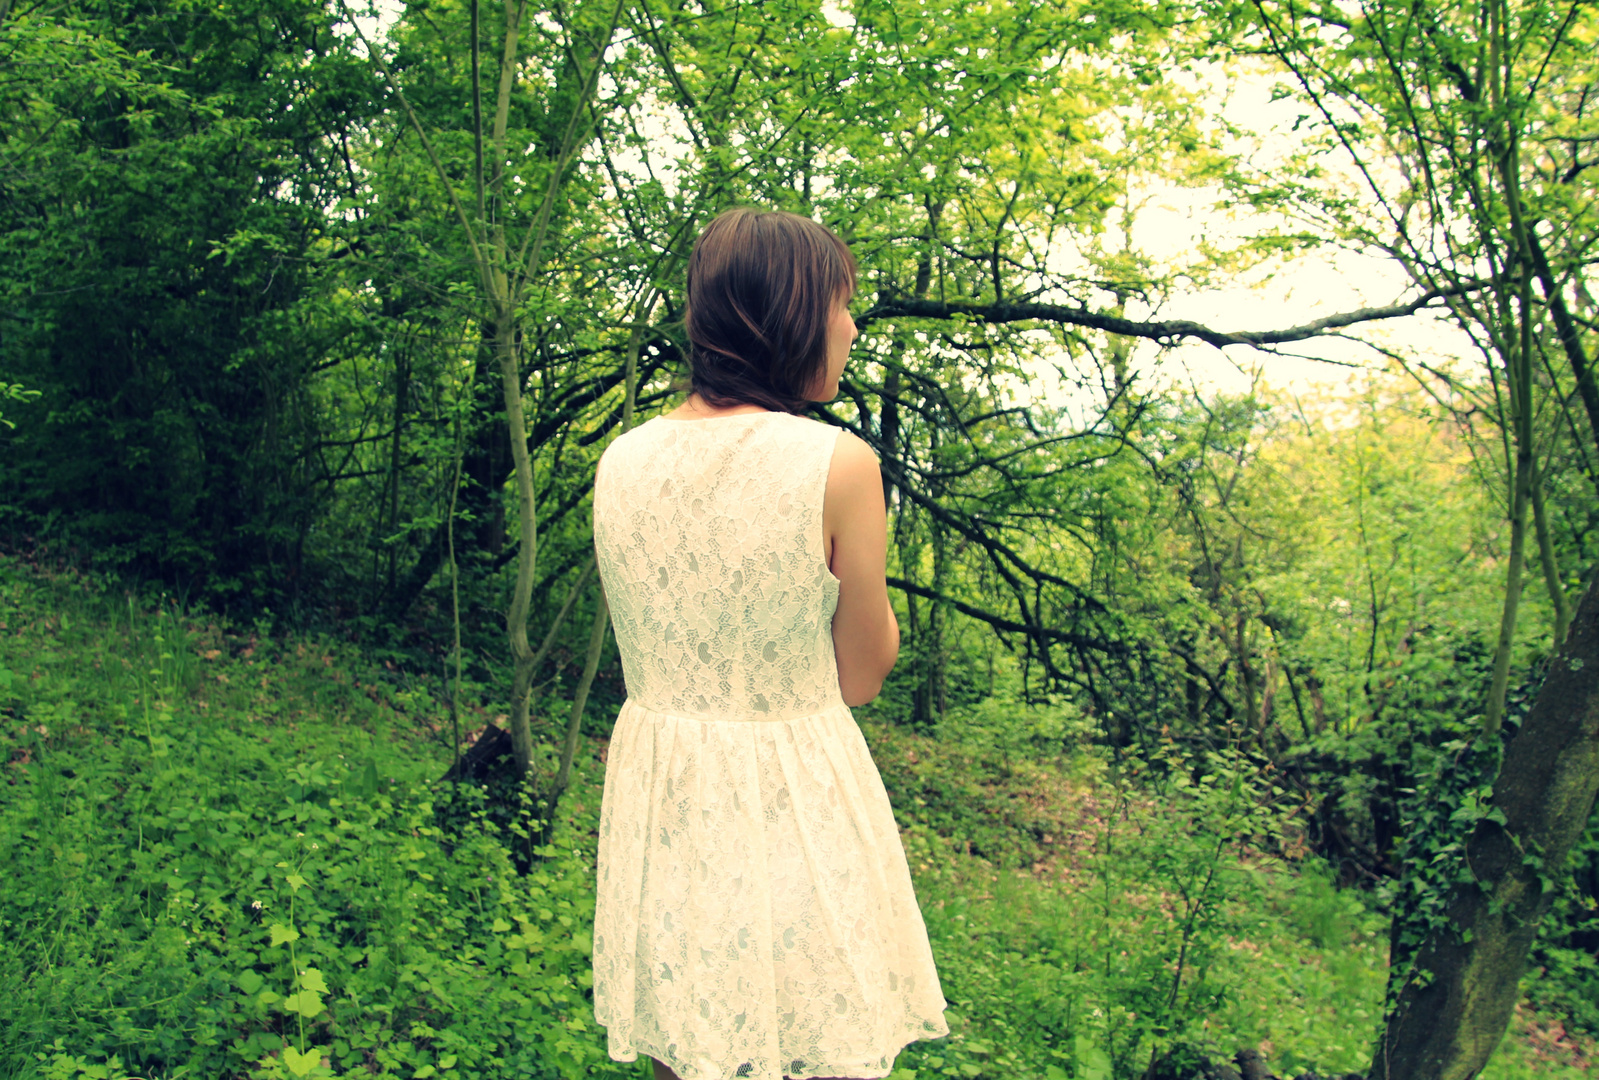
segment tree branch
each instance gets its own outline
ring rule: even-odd
[[[1219,331],[1188,320],[1140,322],[1072,306],[1032,303],[1002,303],[986,304],[908,299],[885,299],[878,302],[855,321],[861,328],[875,321],[898,318],[945,320],[964,318],[986,323],[1045,322],[1089,328],[1170,345],[1189,337],[1219,348],[1239,344],[1259,346],[1311,339],[1355,324],[1410,316],[1422,310],[1444,310],[1432,301],[1464,291],[1466,287],[1430,290],[1412,300],[1381,307],[1368,307],[1333,315],[1291,328],[1259,331]]]
[[[889,575],[885,582],[890,586],[948,606],[972,618],[990,625],[996,629],[1018,633],[1037,639],[1054,641],[1109,654],[1120,655],[1130,652],[1126,644],[1049,627],[1019,623],[980,609],[904,578]]]

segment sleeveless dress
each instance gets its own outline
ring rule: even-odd
[[[594,494],[594,544],[628,689],[608,749],[598,841],[597,899],[593,941],[594,1009],[616,1061],[651,1054],[686,1080],[886,1076],[905,1043],[947,1035],[941,989],[894,818],[879,774],[839,688],[831,625],[840,585],[825,563],[822,500],[838,429],[807,418],[768,411],[684,421],[658,417],[618,437],[601,457]]]

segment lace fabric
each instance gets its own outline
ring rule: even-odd
[[[906,1042],[948,1034],[939,983],[886,792],[857,725],[840,695],[830,627],[840,584],[825,565],[821,505],[837,429],[783,413],[751,413],[695,421],[653,420],[618,438],[602,457],[594,495],[594,542],[629,692],[610,742],[600,827],[594,953],[595,1018],[607,1028],[612,1058],[628,1062],[647,1052],[688,1080],[886,1076]]]

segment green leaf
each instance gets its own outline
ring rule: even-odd
[[[320,970],[315,968],[308,968],[299,973],[299,986],[303,990],[321,994],[329,993],[329,989]]]
[[[285,880],[292,890],[297,891],[308,884],[305,878],[298,873],[292,873],[286,876]]]
[[[271,943],[274,947],[299,940],[300,936],[297,930],[290,926],[275,923],[270,925]]]
[[[295,1012],[307,1019],[313,1018],[325,1009],[320,995],[310,990],[302,990],[288,996],[284,1001],[284,1007],[286,1011]]]
[[[237,977],[237,985],[247,995],[253,995],[261,989],[264,981],[261,975],[251,970],[246,970]]]
[[[1110,1060],[1103,1050],[1099,1049],[1087,1036],[1079,1035],[1075,1039],[1076,1063],[1075,1080],[1111,1080],[1112,1068]]]
[[[435,1075],[437,1070],[433,1065],[424,1065],[413,1073],[413,1080],[424,1080]]]
[[[319,1048],[310,1048],[302,1054],[290,1045],[283,1049],[283,1059],[290,1072],[296,1077],[305,1077],[321,1062],[321,1052]]]

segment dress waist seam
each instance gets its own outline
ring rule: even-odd
[[[640,711],[675,720],[714,724],[771,724],[818,718],[854,717],[849,707],[841,700],[836,703],[815,711],[787,716],[765,716],[753,710],[749,713],[732,716],[697,716],[655,707],[631,696],[624,700],[622,709]]]

